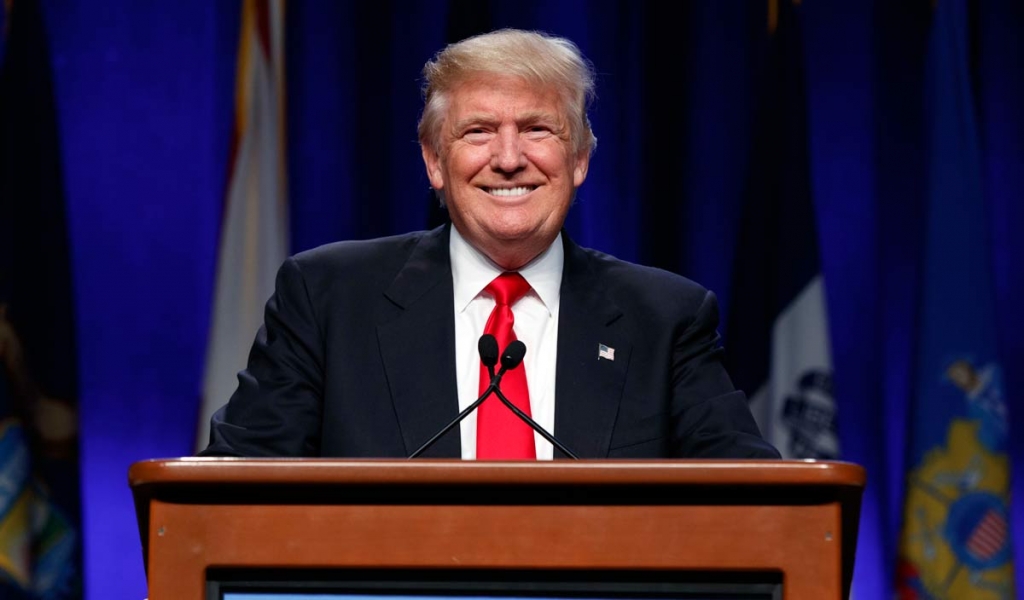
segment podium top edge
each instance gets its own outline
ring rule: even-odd
[[[517,461],[407,460],[298,458],[215,458],[189,457],[147,460],[133,463],[129,470],[129,483],[132,488],[162,484],[209,484],[384,485],[391,484],[412,485],[527,484],[628,485],[805,486],[809,485],[862,488],[867,480],[864,467],[848,462],[801,460],[645,460]]]

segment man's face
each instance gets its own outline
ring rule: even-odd
[[[585,180],[589,159],[587,153],[577,157],[572,151],[567,120],[554,90],[537,90],[519,78],[490,76],[470,79],[451,92],[447,115],[441,129],[441,157],[429,146],[423,146],[423,155],[431,185],[444,193],[449,213],[455,227],[471,244],[505,269],[518,269],[549,246],[562,226],[576,189]]]

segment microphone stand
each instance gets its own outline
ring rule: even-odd
[[[478,399],[458,414],[456,418],[449,423],[409,456],[409,460],[416,458],[428,449],[441,437],[452,429],[483,403],[492,393],[497,395],[500,401],[527,425],[569,458],[579,460],[577,456],[520,409],[507,399],[500,389],[500,381],[507,370],[521,365],[526,349],[522,342],[516,341],[510,344],[501,360],[502,367],[496,374],[494,367],[497,361],[497,347],[492,335],[486,334],[481,337],[479,345],[481,357],[491,379],[490,383]]]

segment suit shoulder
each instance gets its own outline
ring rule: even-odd
[[[403,265],[415,248],[425,237],[438,233],[437,231],[418,231],[392,236],[363,240],[349,240],[330,243],[297,254],[290,258],[303,274],[308,278],[331,277],[345,274],[349,277],[364,275],[369,276],[396,272]]]
[[[678,274],[658,268],[632,263],[593,249],[581,248],[597,279],[614,301],[621,307],[634,314],[645,314],[655,318],[668,318],[697,314],[707,302],[711,302],[717,314],[717,304],[713,293],[697,282]]]
[[[587,248],[581,248],[582,252],[586,255],[597,276],[612,289],[620,289],[624,292],[641,292],[664,293],[672,295],[692,295],[703,297],[709,291],[698,283],[681,275],[662,269],[633,263],[599,251]]]

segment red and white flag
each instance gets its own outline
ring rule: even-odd
[[[207,445],[210,417],[217,408],[226,402],[237,385],[236,373],[245,367],[247,355],[257,330],[262,323],[264,304],[273,291],[276,271],[287,256],[289,250],[285,137],[284,0],[244,0],[236,80],[236,97],[234,133],[230,160],[232,167],[224,208],[219,245],[212,319],[207,349],[197,440],[199,450]]]

